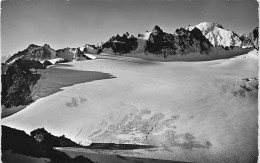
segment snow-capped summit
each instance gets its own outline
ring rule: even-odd
[[[203,34],[206,34],[211,31],[215,28],[219,28],[224,29],[222,25],[217,23],[203,22],[195,26],[196,27],[201,30]]]
[[[210,41],[213,46],[225,46],[223,47],[230,46],[241,46],[242,44],[242,42],[239,37],[235,32],[224,29],[222,25],[217,23],[203,22],[193,27],[188,27],[189,30],[191,30],[195,27],[201,30],[202,34]]]

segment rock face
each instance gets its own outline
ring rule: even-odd
[[[250,33],[246,34],[242,34],[240,37],[240,38],[242,42],[242,46],[249,47],[253,47],[257,49],[259,49],[258,38],[259,40],[258,31],[258,27],[257,27]]]
[[[137,38],[136,38],[132,35],[130,36],[128,32],[125,34],[122,35],[124,36],[117,35],[110,38],[109,41],[108,41],[102,45],[102,49],[106,48],[110,48],[112,49],[114,53],[125,54],[125,53],[129,53],[137,48],[138,44],[137,42]]]
[[[146,43],[146,45],[145,50],[149,52],[156,53],[160,51],[164,46],[163,44],[165,40],[165,43],[167,38],[164,38],[168,36],[165,34],[164,36],[164,34],[160,27],[156,25],[152,31],[152,32],[149,37]]]
[[[40,46],[32,44],[25,49],[26,50],[20,51],[9,58],[6,62],[7,63],[13,62],[14,61],[19,58],[27,59],[31,59],[39,61],[42,61],[55,58],[56,56],[56,51],[49,46],[50,45],[45,44],[44,46]]]
[[[2,74],[2,90],[1,94],[2,96],[1,101],[2,105],[3,105],[7,108],[14,106],[25,105],[29,104],[32,102],[31,91],[33,86],[40,78],[40,74],[38,74],[36,70],[39,69],[45,69],[44,65],[39,62],[40,61],[22,59],[18,59],[8,67],[8,68],[4,74]]]
[[[57,57],[65,59],[66,61],[81,60],[87,59],[88,60],[92,58],[90,58],[83,54],[86,54],[84,53],[91,54],[96,54],[98,50],[94,45],[90,46],[91,45],[85,45],[85,46],[77,48],[67,48],[69,47],[62,49],[60,49],[56,51],[57,53]]]
[[[27,135],[24,131],[22,131],[5,126],[2,126],[2,141],[1,145],[2,149],[2,161],[4,162],[8,162],[10,155],[5,155],[5,152],[12,150],[13,153],[16,153],[21,154],[26,156],[30,156],[36,158],[48,158],[53,162],[65,162],[70,163],[77,162],[91,163],[93,162],[89,159],[81,156],[78,156],[74,158],[70,158],[69,156],[62,152],[54,150],[53,147],[80,146],[75,143],[71,141],[63,136],[61,137],[57,137],[52,135],[43,129],[38,129],[32,132],[31,131],[31,136]],[[41,134],[42,141],[37,141],[36,137],[40,135]]]
[[[187,54],[191,52],[199,52],[203,54],[208,54],[211,46],[212,46],[210,42],[202,35],[201,31],[196,28],[190,31],[182,28],[176,30],[175,34],[171,34],[164,32],[160,27],[156,25],[152,31],[153,32],[147,32],[144,34],[139,34],[137,39],[131,35],[131,36],[127,33],[122,36],[114,36],[108,41],[102,45],[102,49],[111,48],[114,53],[124,54],[132,52],[136,53],[141,52],[157,54],[164,54],[165,58],[168,55],[183,54],[181,55]]]
[[[177,29],[175,33],[176,34],[170,34],[162,31],[159,26],[155,26],[149,38],[146,43],[145,51],[150,53],[159,54],[166,54],[163,56],[167,57],[167,55],[183,54],[187,54],[191,52],[198,52],[208,54],[209,51],[212,45],[211,44],[202,34],[201,31],[196,28],[190,31],[183,28]]]
[[[75,55],[77,49],[76,48],[72,48],[66,47],[68,48],[60,49],[56,50],[57,54],[58,57],[63,58],[69,61],[72,61]]]

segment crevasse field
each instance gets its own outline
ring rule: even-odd
[[[231,58],[209,61],[186,62],[182,61],[172,62],[162,62],[150,61],[139,58],[101,54],[94,60],[65,63],[52,66],[41,72],[42,76],[34,88],[34,97],[38,100],[17,113],[3,119],[1,124],[24,130],[28,133],[34,129],[43,127],[48,131],[57,136],[63,135],[80,144],[87,145],[91,143],[147,144],[156,146],[156,148],[146,149],[107,151],[99,151],[82,149],[64,148],[58,149],[64,151],[73,151],[86,153],[119,154],[123,156],[139,157],[188,162],[239,162],[243,163],[256,161],[258,153],[257,147],[258,119],[257,85],[258,81],[258,51],[254,50],[248,53]],[[87,156],[94,161],[101,161],[101,157]]]

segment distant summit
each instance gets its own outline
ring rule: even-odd
[[[205,34],[209,32],[210,31],[215,28],[219,28],[224,29],[224,28],[221,24],[208,22],[203,22],[195,26],[197,27],[197,28],[203,31],[203,34]]]
[[[163,33],[162,29],[157,25],[153,28],[152,33],[154,35],[162,35]]]
[[[239,37],[235,32],[224,29],[224,28],[221,24],[215,23],[205,22],[203,22],[199,24],[194,26],[195,27],[188,27],[189,30],[191,30],[196,27],[197,28],[201,31],[204,36],[210,41],[213,46],[222,46],[226,47],[235,46],[241,46],[242,44],[242,42]]]
[[[257,26],[253,31],[247,34],[244,34],[240,35],[240,38],[242,42],[242,46],[249,47],[253,47],[257,49],[259,49],[259,40],[258,42],[259,37],[258,32],[259,28]]]
[[[56,56],[56,51],[50,47],[50,46],[46,44],[42,46],[39,46],[34,44],[30,44],[25,50],[21,51],[20,51],[9,58],[6,62],[7,63],[13,62],[14,61],[20,58],[27,59],[31,59],[39,61],[42,61],[55,58]]]

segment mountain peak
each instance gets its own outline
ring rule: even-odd
[[[40,47],[40,46],[35,44],[31,44],[27,47],[30,48]]]
[[[239,37],[235,32],[225,29],[224,29],[222,25],[217,23],[203,22],[193,27],[188,27],[189,30],[191,30],[195,28],[195,27],[199,29],[206,38],[210,41],[213,46],[225,46],[223,47],[230,46],[241,46],[241,42],[242,43]]]
[[[215,27],[219,28],[224,29],[224,28],[221,24],[208,22],[203,22],[195,26],[203,26],[205,28],[215,28]]]
[[[50,45],[46,44],[42,45],[45,47],[50,47]]]
[[[161,30],[161,29],[158,25],[154,25],[156,26],[152,29],[155,30]]]
[[[156,34],[163,33],[162,29],[157,25],[156,24],[152,31],[152,33],[158,33]]]

